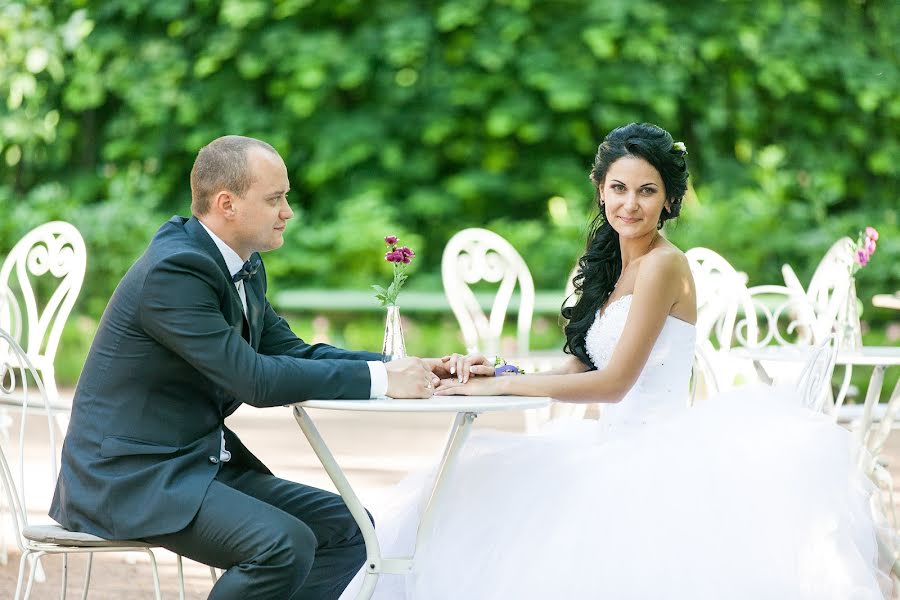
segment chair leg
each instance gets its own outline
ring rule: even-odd
[[[92,568],[93,556],[93,552],[88,553],[86,566],[86,570],[85,577],[82,594],[82,600],[87,600],[88,593]]]
[[[881,484],[887,493],[888,498],[888,502],[885,508],[891,519],[892,526],[896,530],[898,527],[898,519],[895,508],[893,486],[893,479],[888,469],[882,466],[876,459],[875,466],[873,470],[873,474],[877,482]],[[881,495],[884,504],[884,495],[883,491]]]
[[[155,596],[156,600],[162,600],[159,576],[157,564],[154,553],[150,549],[146,549],[146,553],[148,554],[150,560],[153,578]]]
[[[31,563],[30,557],[31,553],[30,550],[25,549],[20,557],[16,589],[14,597],[14,600],[19,600],[22,590],[23,578],[24,580],[25,565],[26,561]]]
[[[28,579],[22,600],[28,600],[30,597],[34,582],[36,578],[36,567],[40,565],[40,559],[43,553],[39,552],[29,555],[30,570]]]
[[[46,575],[45,571],[43,567],[43,564],[39,559],[36,566],[35,581],[38,583],[44,583],[46,580]]]
[[[215,567],[209,566],[211,577],[213,584],[217,583],[219,577],[217,571]]]
[[[67,553],[63,553],[62,556],[63,563],[62,567],[61,580],[61,584],[60,599],[65,600],[66,596],[67,587],[68,569],[68,560],[69,556]]]
[[[185,600],[185,589],[184,580],[183,563],[182,556],[179,554],[176,555],[177,565],[177,570],[179,586],[179,600]]]
[[[7,514],[14,519],[14,515],[11,508],[7,506],[6,494],[0,494],[0,565],[5,566],[8,564],[8,543],[5,524],[4,522]],[[6,409],[0,409],[0,444],[5,444],[8,440],[8,433],[6,430],[8,427],[4,420],[9,418],[5,416]]]

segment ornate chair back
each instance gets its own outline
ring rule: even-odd
[[[686,253],[695,283],[698,309],[697,332],[697,340],[709,340],[712,346],[709,350],[717,349],[725,352],[735,344],[734,337],[739,315],[751,315],[743,320],[745,338],[754,339],[758,334],[753,316],[752,303],[746,287],[747,279],[746,275],[737,271],[725,258],[712,250],[700,247],[689,249]]]
[[[51,405],[58,404],[58,395],[55,380],[54,361],[62,331],[80,291],[86,268],[86,251],[83,239],[77,229],[69,223],[55,221],[41,225],[30,231],[14,246],[0,267],[0,290],[4,291],[0,299],[0,325],[18,341],[36,369],[42,373]]]
[[[816,319],[812,326],[813,339],[818,343],[829,336],[848,301],[851,281],[851,269],[854,262],[855,244],[849,237],[842,237],[831,246],[817,265],[808,287],[805,291],[794,271],[787,263],[782,266],[782,272],[786,285],[792,292],[804,295],[814,307]]]
[[[471,228],[460,231],[448,241],[442,256],[442,279],[445,293],[451,308],[459,323],[468,352],[481,352],[489,356],[499,353],[504,321],[517,284],[519,289],[519,298],[517,324],[516,353],[519,357],[527,355],[529,347],[529,334],[533,315],[535,294],[533,280],[525,262],[509,242],[496,233],[480,228]],[[478,297],[469,287],[483,281],[498,285],[488,317],[485,313]]]
[[[735,335],[738,344],[745,347],[760,347],[775,344],[783,346],[806,346],[824,343],[828,335],[817,336],[816,324],[822,319],[814,306],[804,294],[785,286],[775,285],[759,285],[748,289],[751,302],[750,307],[736,324]],[[751,328],[745,321],[752,320],[755,333],[752,337],[745,333]]]

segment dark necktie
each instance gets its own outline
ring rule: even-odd
[[[244,263],[240,271],[239,271],[233,275],[233,282],[237,283],[237,282],[250,279],[258,270],[261,264],[261,260],[256,255]]]

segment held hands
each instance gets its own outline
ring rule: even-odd
[[[498,382],[494,377],[495,373],[494,363],[481,354],[465,355],[456,353],[437,359],[433,359],[429,361],[432,371],[442,379],[434,394],[438,396],[463,395],[494,395],[500,393]]]
[[[455,379],[460,383],[466,383],[471,375],[482,376],[494,376],[494,364],[481,354],[465,355],[454,353],[450,355],[438,359],[427,359],[433,373],[443,379]]]
[[[434,390],[441,382],[439,376],[433,373],[428,362],[419,358],[410,357],[402,359],[385,363],[388,379],[387,395],[393,398],[429,398],[434,394]]]

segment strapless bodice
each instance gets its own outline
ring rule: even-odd
[[[666,319],[646,364],[633,387],[619,403],[603,406],[602,419],[608,423],[641,424],[655,417],[685,408],[692,368],[696,334],[695,326],[670,315]],[[624,330],[633,296],[629,294],[612,301],[595,319],[586,336],[586,349],[594,365],[601,370],[607,365]]]

